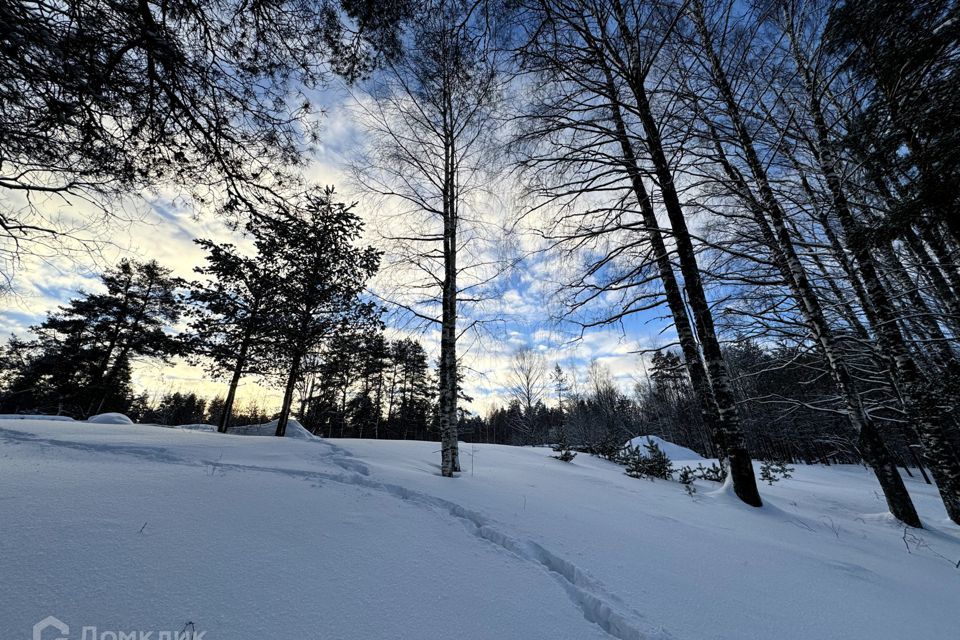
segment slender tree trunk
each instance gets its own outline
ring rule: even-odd
[[[303,354],[298,349],[293,356],[285,387],[282,405],[277,424],[275,435],[281,437],[285,436],[286,429],[290,414],[296,383],[300,373],[299,369]]]
[[[440,384],[439,395],[439,416],[442,458],[441,471],[443,476],[449,477],[460,471],[458,451],[457,412],[457,357],[456,353],[457,325],[457,200],[454,163],[454,145],[451,134],[445,143],[444,226],[443,241],[444,275],[442,286],[441,315],[441,337],[439,371]]]
[[[726,449],[719,423],[719,412],[694,334],[692,324],[677,281],[652,203],[643,181],[632,142],[628,136],[617,91],[608,67],[604,63],[604,70],[611,101],[611,115],[613,119],[623,158],[623,164],[629,176],[632,190],[641,210],[646,234],[653,250],[659,274],[684,358],[684,363],[697,399],[703,423],[711,436],[716,454],[721,458],[726,457]]]
[[[244,368],[246,363],[246,354],[248,346],[246,340],[241,346],[229,385],[222,413],[218,422],[218,432],[222,433],[226,433],[232,413],[232,408],[235,400],[236,392]]]
[[[786,280],[821,351],[824,355],[845,401],[849,422],[859,433],[864,457],[873,469],[882,488],[891,512],[901,521],[911,526],[921,527],[920,520],[892,457],[882,441],[871,418],[863,409],[852,377],[838,350],[837,343],[820,303],[797,253],[786,222],[786,216],[769,183],[765,169],[761,163],[722,64],[713,46],[712,34],[708,30],[701,1],[693,0],[690,12],[699,35],[709,69],[759,192],[759,197],[754,196],[750,185],[728,160],[716,131],[710,126],[721,165],[750,210],[782,276]]]
[[[642,125],[647,149],[653,164],[675,243],[677,257],[696,331],[699,338],[707,376],[717,408],[718,428],[726,454],[726,465],[735,494],[746,504],[758,507],[762,505],[729,379],[700,275],[700,271],[682,207],[673,180],[673,173],[665,154],[658,126],[648,99],[642,62],[633,42],[627,41],[630,70],[625,79],[634,99],[633,107]],[[614,12],[621,34],[630,34],[632,30],[621,2],[614,2]]]
[[[642,77],[636,71],[627,79],[636,103],[637,113],[643,126],[647,147],[652,159],[675,242],[677,255],[689,304],[700,341],[709,380],[717,406],[720,430],[727,457],[728,469],[735,493],[744,502],[752,506],[762,506],[751,459],[747,449],[728,374],[703,286],[694,248],[673,179],[672,170],[664,152],[658,126],[650,105]]]
[[[907,409],[917,421],[921,444],[949,516],[955,523],[960,523],[960,461],[952,450],[937,400],[937,383],[922,374],[910,354],[897,325],[897,318],[891,301],[883,285],[863,229],[852,213],[837,168],[838,162],[834,156],[828,128],[823,115],[814,80],[807,62],[801,53],[791,30],[789,34],[793,54],[802,78],[817,139],[816,156],[833,202],[834,208],[847,240],[846,244],[860,268],[868,296],[876,314],[878,322],[875,330],[883,348],[893,360],[901,394]]]

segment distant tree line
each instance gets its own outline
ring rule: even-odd
[[[590,365],[578,390],[571,390],[569,380],[578,377],[576,371],[565,371],[557,364],[548,376],[544,363],[523,350],[515,357],[513,378],[544,382],[513,387],[507,405],[493,409],[485,419],[473,418],[463,439],[517,445],[548,445],[565,438],[575,450],[613,457],[631,437],[653,434],[709,457],[717,457],[716,446],[698,408],[694,390],[680,356],[670,349],[653,352],[647,374],[627,391],[614,381],[607,369],[596,363]],[[742,414],[746,440],[753,454],[761,459],[811,463],[856,463],[862,460],[856,432],[851,430],[842,415],[827,415],[817,406],[832,397],[834,387],[813,367],[817,361],[794,348],[782,345],[766,349],[749,340],[727,347],[723,352],[730,368],[735,398]],[[915,436],[905,429],[889,438],[898,462],[902,467],[922,467]]]

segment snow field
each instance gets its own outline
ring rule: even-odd
[[[553,460],[550,449],[461,444],[463,474],[452,480],[439,477],[437,443],[250,437],[147,426],[20,420],[0,422],[0,638],[27,638],[34,622],[53,614],[78,630],[85,624],[105,629],[178,629],[190,621],[211,640],[295,637],[342,639],[621,638],[950,638],[960,623],[960,571],[950,563],[960,559],[960,529],[948,523],[932,489],[914,481],[909,484],[928,529],[907,534],[885,514],[870,474],[859,467],[797,467],[794,477],[762,490],[767,506],[755,511],[710,483],[700,482],[692,500],[677,483],[629,479],[618,466],[581,454],[571,464]]]

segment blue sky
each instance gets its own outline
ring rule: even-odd
[[[464,305],[463,326],[475,319],[492,320],[462,338],[461,346],[466,370],[465,390],[476,399],[472,408],[481,413],[506,399],[511,356],[522,346],[540,351],[551,368],[555,362],[574,373],[583,385],[587,368],[593,360],[608,368],[615,380],[628,390],[644,373],[638,350],[669,343],[673,335],[657,310],[634,315],[616,325],[590,330],[580,337],[577,325],[558,318],[561,310],[554,292],[563,268],[554,255],[540,253],[530,220],[527,228],[517,229],[507,243],[529,256],[495,282],[494,298],[479,311]],[[98,227],[100,243],[94,253],[54,253],[25,260],[17,276],[18,295],[6,298],[0,311],[0,332],[27,335],[29,326],[42,320],[45,313],[74,296],[79,289],[96,290],[98,270],[122,258],[155,259],[174,270],[177,276],[192,277],[192,268],[202,261],[202,253],[191,241],[198,237],[228,240],[242,245],[243,240],[212,214],[192,209],[186,201],[166,195],[156,194],[120,203],[124,218]],[[351,97],[343,90],[332,89],[316,97],[323,99],[322,137],[306,174],[316,184],[334,185],[345,201],[359,200],[358,210],[368,219],[369,242],[377,244],[377,218],[366,214],[385,205],[368,200],[353,186],[347,170],[352,152],[362,144],[364,133],[349,107]],[[181,389],[197,390],[209,397],[222,392],[223,384],[184,362],[176,362],[172,367],[147,362],[136,367],[135,381],[139,386],[160,392]],[[390,335],[418,337],[431,354],[435,354],[439,336],[436,327],[419,325],[398,314],[390,314],[388,320]],[[247,380],[239,395],[269,405],[277,402],[278,394],[267,385]],[[83,207],[67,207],[65,214],[83,218]]]

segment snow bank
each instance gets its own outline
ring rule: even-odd
[[[127,416],[121,413],[115,413],[111,412],[111,413],[98,414],[87,419],[87,423],[102,424],[134,424],[132,420]]]
[[[74,422],[73,418],[66,416],[34,415],[36,414],[0,414],[0,420],[33,420],[56,421],[65,421]]]
[[[278,420],[273,420],[265,424],[237,426],[228,428],[228,433],[238,435],[267,436],[274,436],[276,431]],[[285,436],[289,438],[310,440],[318,438],[312,434],[295,419],[291,418],[288,421]]]
[[[646,450],[644,445],[650,442],[656,443],[664,454],[672,460],[704,460],[704,458],[694,451],[690,449],[665,440],[657,436],[649,435],[642,435],[634,438],[627,442],[623,447],[636,447],[640,449],[641,454],[646,455]]]
[[[197,431],[215,433],[217,432],[217,427],[209,424],[198,423],[196,424],[175,425],[155,424],[149,424],[144,426],[154,426],[164,428],[193,431]]]

